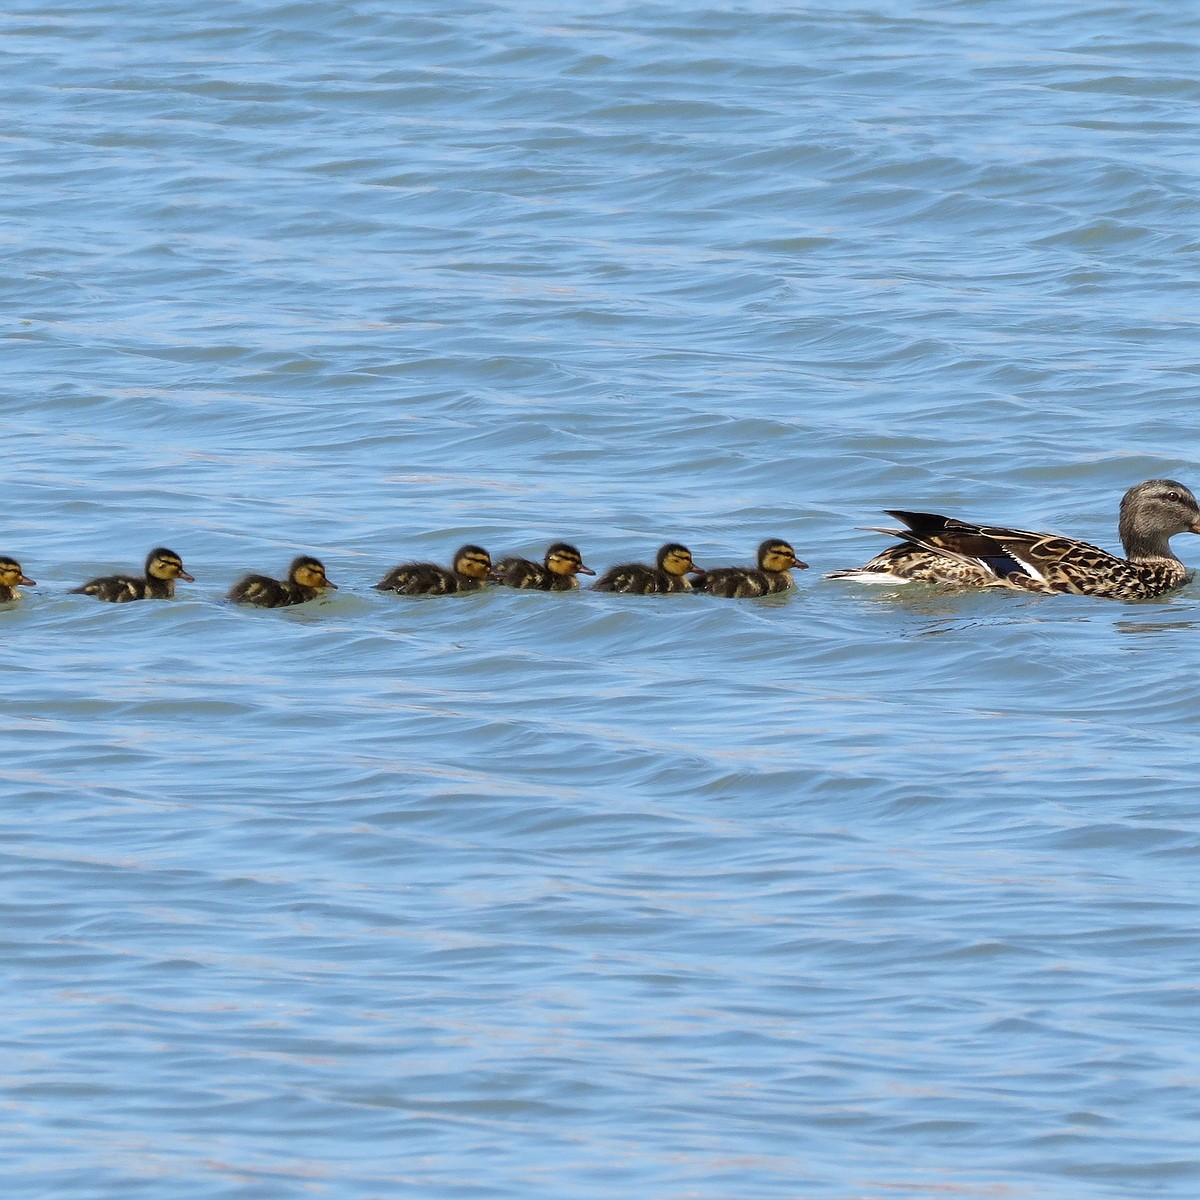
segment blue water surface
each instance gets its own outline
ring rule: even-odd
[[[6,685],[0,692],[4,1195],[12,1200],[806,1199],[1194,1197],[1200,1189],[1197,662],[1200,583],[1148,603],[860,586],[821,578],[880,550],[882,508],[909,508],[1069,533],[1115,549],[1118,498],[1136,481],[1165,475],[1198,487],[1200,15],[1184,4],[868,0],[863,5],[393,2],[20,3],[0,17],[0,231],[7,505],[1,545],[39,582],[0,612]],[[759,601],[504,591],[422,602],[373,591],[385,569],[412,558],[445,562],[462,541],[534,557],[566,537],[597,571],[682,539],[705,567],[749,561],[763,537],[787,537],[810,565],[793,594]],[[68,590],[99,572],[134,569],[160,543],[179,551],[195,578],[170,602],[107,606]],[[338,592],[295,610],[243,611],[221,601],[236,578],[320,555]]]

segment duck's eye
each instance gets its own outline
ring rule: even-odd
[[[1179,492],[1172,490],[1166,494],[1166,500],[1173,502],[1180,502],[1182,498]]]

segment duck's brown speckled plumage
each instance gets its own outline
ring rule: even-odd
[[[1120,557],[1088,543],[1051,534],[963,522],[935,514],[887,510],[907,527],[880,531],[903,539],[860,568],[833,572],[829,577],[868,581],[923,582],[958,588],[1002,587],[1041,593],[1071,593],[1129,600],[1152,598],[1177,588],[1188,580],[1191,574],[1171,550],[1170,538],[1181,532],[1200,533],[1200,507],[1190,489],[1172,479],[1153,479],[1134,486],[1125,493],[1120,506],[1119,533],[1126,557]]]
[[[298,605],[318,598],[325,590],[336,590],[338,586],[327,579],[324,565],[317,559],[310,556],[299,556],[290,564],[287,579],[282,581],[258,574],[247,575],[232,588],[226,599],[235,603],[270,608]]]
[[[670,594],[693,589],[687,574],[703,574],[693,562],[691,552],[683,545],[669,542],[658,550],[655,566],[639,563],[623,564],[610,568],[592,585],[594,590],[603,592],[646,595],[655,594]]]
[[[794,587],[792,569],[807,569],[807,564],[798,559],[790,544],[780,539],[768,539],[760,544],[756,555],[757,566],[720,568],[702,573],[694,585],[697,590],[728,598],[754,598],[782,592]]]
[[[577,548],[565,542],[557,542],[548,547],[542,564],[521,557],[507,557],[498,564],[497,570],[502,584],[513,588],[549,591],[567,591],[579,588],[577,574],[594,575],[595,571],[585,565]]]
[[[465,545],[454,554],[452,568],[446,568],[429,562],[411,562],[395,567],[384,576],[376,586],[378,590],[389,591],[408,596],[439,596],[480,590],[486,583],[496,577],[489,552],[477,545]]]
[[[144,576],[116,575],[98,577],[71,591],[77,594],[86,594],[107,602],[120,603],[146,599],[168,599],[173,597],[176,579],[193,583],[194,577],[185,571],[180,556],[169,549],[158,547],[151,551],[146,560]]]
[[[8,556],[0,556],[0,603],[10,602],[20,598],[19,586],[34,586],[36,581],[25,576],[18,561]]]

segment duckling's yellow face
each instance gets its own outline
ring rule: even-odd
[[[669,574],[676,576],[683,576],[689,573],[699,573],[699,569],[695,566],[690,551],[683,548],[670,550],[663,558],[662,569]]]
[[[294,581],[302,586],[319,590],[330,589],[336,590],[336,586],[327,579],[324,567],[319,563],[304,563],[297,567],[293,574]]]
[[[596,571],[585,566],[580,555],[576,552],[566,549],[556,549],[549,552],[545,561],[547,569],[554,575],[567,577],[579,574],[594,575]]]
[[[454,567],[458,573],[472,579],[485,580],[491,577],[493,573],[492,560],[488,553],[478,550],[469,550],[460,554],[455,560]]]
[[[147,571],[148,576],[161,580],[170,580],[179,579],[189,582],[194,581],[194,577],[186,572],[181,559],[176,555],[170,553],[160,552],[154,556],[148,566]]]
[[[10,589],[14,589],[19,585],[33,586],[35,581],[25,576],[19,564],[13,559],[1,559],[0,564],[0,586]]]
[[[792,547],[788,543],[781,542],[773,544],[764,550],[761,559],[761,569],[774,572],[786,571],[803,565],[797,557]]]

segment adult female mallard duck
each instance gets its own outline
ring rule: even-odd
[[[337,586],[327,579],[324,565],[316,558],[309,556],[299,556],[290,563],[287,580],[281,581],[259,574],[249,574],[232,587],[227,597],[231,602],[270,608],[298,605],[317,598],[326,590],[337,590]]]
[[[556,542],[547,549],[542,565],[521,557],[507,557],[500,562],[497,568],[501,583],[508,587],[548,591],[566,591],[579,588],[577,574],[594,575],[596,571],[584,565],[578,548],[564,542]]]
[[[1125,559],[1085,542],[1050,534],[963,522],[934,514],[887,510],[907,528],[879,530],[902,539],[860,568],[833,572],[829,577],[871,582],[924,582],[962,588],[1005,587],[1041,593],[1072,593],[1128,600],[1151,598],[1183,585],[1191,575],[1170,548],[1170,538],[1182,532],[1200,533],[1200,508],[1191,490],[1174,480],[1154,479],[1133,486],[1121,500],[1118,529]]]
[[[609,569],[592,586],[595,591],[647,595],[652,594],[668,594],[691,590],[692,585],[686,576],[690,574],[702,574],[701,569],[694,564],[691,553],[683,544],[669,543],[660,548],[657,554],[655,566],[639,563],[620,564]]]
[[[760,544],[757,553],[757,567],[729,567],[703,572],[693,586],[698,590],[728,598],[751,598],[782,592],[794,587],[791,571],[795,569],[807,569],[808,564],[798,559],[791,544],[779,539],[768,539]]]
[[[119,603],[145,599],[168,599],[173,597],[176,579],[193,583],[194,577],[185,571],[180,555],[160,546],[150,552],[146,560],[144,577],[124,575],[112,575],[95,578],[75,589],[70,589],[73,593],[90,595],[102,601]]]
[[[25,576],[19,563],[13,558],[6,556],[0,556],[0,602],[10,602],[20,598],[19,585],[34,586],[36,581]]]
[[[490,555],[485,549],[475,545],[465,545],[455,552],[450,569],[429,562],[411,562],[395,567],[376,585],[377,590],[390,591],[409,596],[444,595],[480,590],[488,581],[496,578]]]

